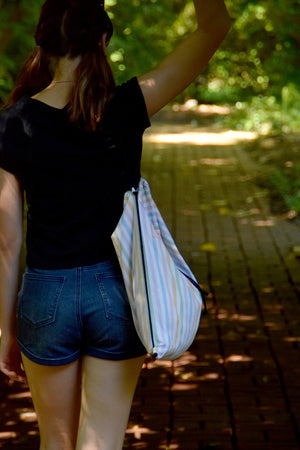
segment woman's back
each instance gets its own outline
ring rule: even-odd
[[[66,268],[94,264],[103,260],[114,258],[114,252],[110,237],[122,213],[124,192],[132,187],[137,185],[140,177],[140,165],[142,145],[142,135],[149,122],[143,96],[135,78],[117,88],[114,97],[102,118],[100,128],[95,132],[88,132],[69,122],[67,108],[59,109],[38,100],[25,96],[1,116],[2,128],[0,148],[0,155],[5,162],[3,167],[16,173],[26,193],[28,208],[27,249],[27,264],[31,267],[46,269]],[[9,142],[9,153],[5,144]]]

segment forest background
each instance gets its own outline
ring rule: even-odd
[[[194,99],[193,105],[204,104],[229,105],[230,113],[225,120],[228,127],[239,130],[255,131],[261,138],[277,137],[282,142],[288,142],[293,137],[293,145],[299,145],[300,123],[300,0],[226,0],[233,23],[232,30],[205,70],[187,90],[176,99],[176,103],[183,104],[189,99]],[[108,49],[109,58],[118,83],[150,69],[196,26],[192,1],[174,0],[106,0],[106,8],[113,21],[115,33]],[[4,104],[13,85],[21,65],[35,45],[33,36],[36,23],[43,0],[0,0],[0,104]],[[300,212],[300,158],[297,151],[293,151],[294,160],[289,162],[289,157],[280,160],[272,173],[272,182],[285,200],[288,209]]]

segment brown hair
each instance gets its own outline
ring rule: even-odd
[[[105,108],[115,91],[115,83],[113,75],[105,54],[105,49],[101,44],[101,39],[105,32],[107,44],[113,33],[112,23],[104,9],[103,3],[99,0],[46,0],[42,8],[35,36],[37,46],[25,63],[16,82],[16,86],[9,99],[8,105],[12,105],[24,95],[31,96],[46,88],[53,78],[50,67],[51,56],[57,58],[65,56],[73,58],[81,55],[81,60],[76,69],[74,86],[71,92],[68,108],[70,121],[81,124],[88,130],[95,130]]]

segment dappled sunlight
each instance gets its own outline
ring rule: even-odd
[[[225,358],[225,362],[228,363],[245,363],[252,362],[254,359],[251,357],[247,355],[235,354],[233,354]]]
[[[25,448],[38,448],[39,434],[37,423],[37,417],[32,405],[31,394],[26,385],[15,383],[9,383],[9,389],[6,394],[1,406],[3,409],[3,414],[1,418],[0,447],[11,448],[24,448],[18,446],[23,441],[29,442],[27,444],[33,446]]]
[[[180,448],[180,445],[175,443],[171,443],[173,444],[169,444],[167,448],[169,450],[176,450]],[[166,448],[167,447],[163,444],[158,447],[159,450],[165,450]]]
[[[196,360],[197,362],[197,356],[194,354],[188,351],[187,351],[179,358],[172,362],[175,368],[178,366],[184,366],[195,362]]]
[[[172,361],[160,360],[153,361],[149,358],[146,358],[143,368],[152,369],[158,368],[159,367],[167,369],[172,368]]]
[[[260,220],[253,221],[254,226],[259,227],[271,227],[275,226],[275,222],[273,218],[272,219]]]
[[[245,141],[253,141],[258,138],[258,134],[256,132],[252,132],[229,130],[216,132],[187,131],[176,133],[156,133],[154,132],[144,135],[144,142],[158,144],[162,143],[167,144],[185,144],[201,146],[213,145],[218,146],[226,146],[235,145]]]
[[[138,425],[134,425],[133,427],[129,428],[126,430],[126,434],[131,434],[133,435],[135,439],[141,439],[142,435],[146,434],[149,435],[156,434],[159,432],[157,431],[152,430],[149,428],[145,427],[141,427]]]
[[[237,320],[243,322],[247,322],[256,320],[257,317],[252,315],[237,314],[233,314],[231,317],[232,320]]]
[[[195,114],[208,115],[230,115],[231,109],[229,106],[209,104],[198,104],[198,101],[195,99],[189,99],[183,104],[174,104],[171,109],[175,112],[184,112],[191,111]]]
[[[202,158],[198,160],[190,160],[189,164],[194,167],[199,165],[210,166],[225,166],[236,165],[238,161],[234,158]]]
[[[186,372],[182,373],[179,371],[174,373],[180,380],[187,381],[196,381],[215,380],[219,378],[220,374],[218,373],[212,372],[206,373],[202,375],[195,375],[195,372]],[[199,365],[203,368],[204,367],[209,367],[209,362],[204,362]],[[210,360],[213,358],[209,357],[205,358]],[[219,356],[218,356],[217,360],[221,357]],[[193,384],[190,385],[193,386]]]
[[[159,445],[158,449],[161,450],[176,450],[180,448],[180,445],[175,443],[171,443],[173,444],[169,444],[166,448],[166,445],[165,444]],[[179,431],[181,431],[180,429]]]
[[[37,416],[35,412],[31,411],[26,411],[28,412],[23,412],[19,414],[20,419],[24,422],[28,422],[26,423],[32,422],[36,422],[37,420]]]
[[[202,375],[197,378],[201,381],[215,381],[221,378],[219,373],[208,373],[203,375]]]
[[[29,390],[27,391],[20,392],[14,393],[10,393],[7,397],[7,398],[12,400],[13,399],[21,399],[30,398],[31,400],[31,394]]]
[[[197,390],[199,386],[197,383],[184,383],[180,382],[178,383],[174,383],[171,388],[172,391],[182,391]]]
[[[186,386],[190,386],[192,390],[195,386],[194,382],[185,386],[181,381],[181,380],[186,382],[193,381],[193,382],[198,381],[214,381],[219,379],[220,378],[220,374],[216,372],[210,372],[203,374],[199,375],[195,375],[195,372],[187,372],[181,373],[180,371],[176,371],[175,373],[176,377],[180,380],[180,385],[184,387],[184,391]],[[200,366],[203,368],[205,367],[209,367],[210,364],[208,360],[207,362],[201,362]],[[218,363],[220,356],[218,355],[217,354],[215,358]],[[207,356],[206,359],[209,360],[213,359],[210,355],[210,357]]]
[[[15,447],[19,448],[18,443],[22,441],[24,442],[26,440],[26,436],[28,436],[28,438],[34,439],[34,444],[32,444],[32,447],[27,447],[26,445],[26,449],[33,448],[38,448],[39,434],[38,430],[36,429],[33,429],[26,431],[26,434],[18,432],[11,430],[0,431],[0,447],[9,448],[13,448]],[[19,429],[20,423],[15,423],[17,424],[12,424],[18,429]],[[11,447],[8,447],[9,443],[11,443]],[[11,425],[6,425],[9,426],[13,426]]]
[[[17,437],[17,433],[13,431],[2,431],[4,432],[0,432],[0,441],[3,440],[11,439]]]
[[[251,216],[260,214],[260,212],[254,214],[249,211],[243,211],[243,213],[240,211],[236,212],[238,213],[233,214],[235,217],[240,218],[239,224],[244,225],[251,225],[257,228],[270,228],[275,227],[278,222],[283,219],[276,217],[271,217],[264,219],[255,219],[251,218]]]
[[[284,341],[290,343],[300,343],[300,337],[288,337],[284,338]]]
[[[238,313],[231,314],[226,310],[221,310],[216,314],[217,319],[222,320],[234,321],[247,322],[255,321],[257,318],[257,316],[255,315],[237,314]]]
[[[250,339],[256,339],[254,340],[260,339],[258,340],[262,342],[264,341],[268,341],[268,336],[264,335],[260,330],[255,331],[257,332],[251,333],[247,333],[247,338]]]

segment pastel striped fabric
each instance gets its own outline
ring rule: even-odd
[[[173,360],[182,355],[193,342],[198,329],[202,308],[202,297],[199,291],[195,277],[179,252],[169,231],[151,195],[150,189],[146,180],[141,179],[137,191],[133,189],[124,195],[124,210],[119,222],[112,236],[112,240],[119,260],[137,332],[148,353],[155,359]]]

